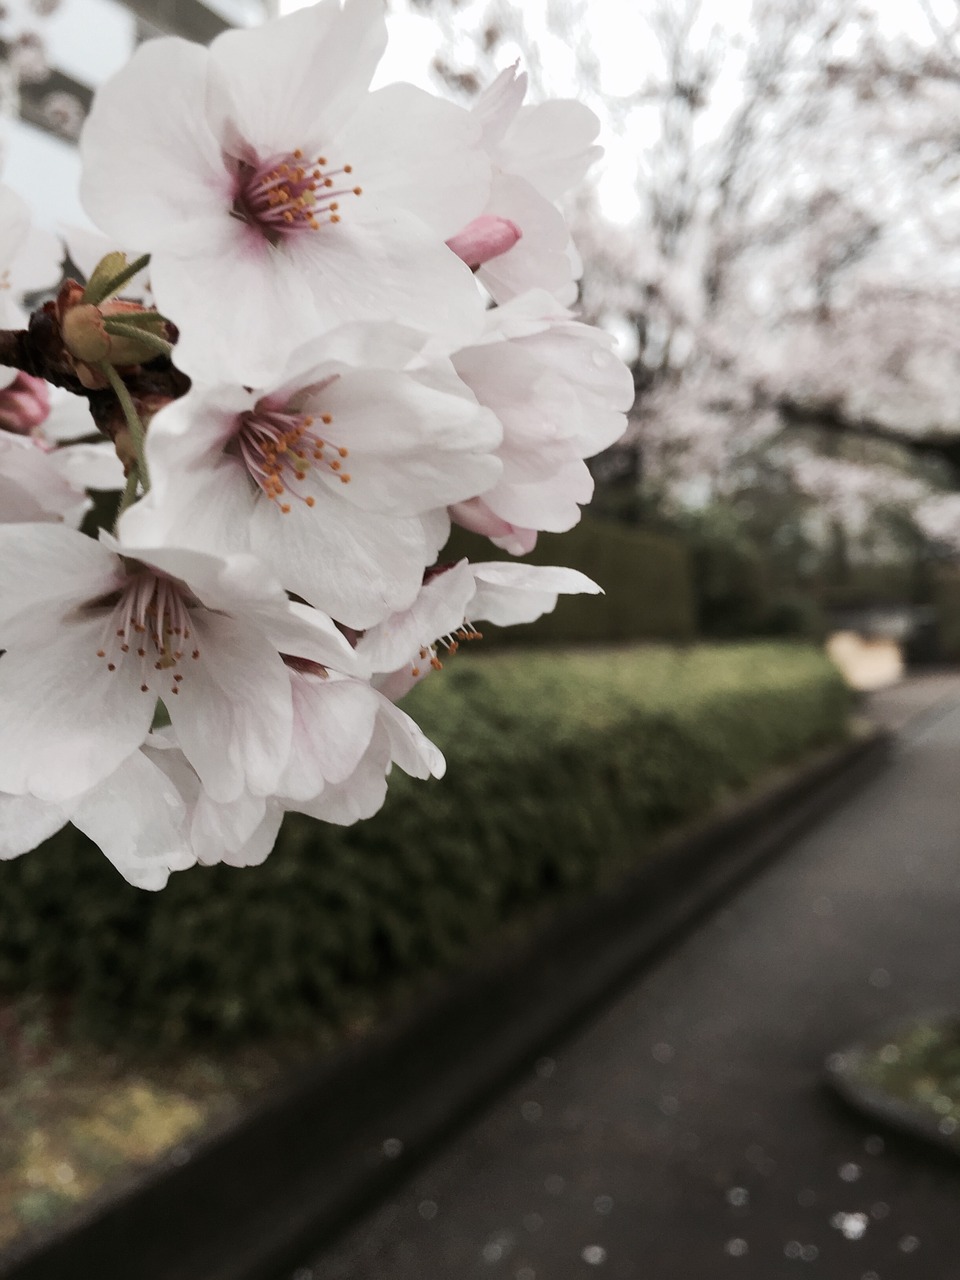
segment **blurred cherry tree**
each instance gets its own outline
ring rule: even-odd
[[[434,71],[453,90],[469,98],[504,63],[519,57],[537,93],[578,95],[602,116],[608,160],[570,213],[585,266],[580,303],[588,318],[617,332],[633,365],[638,397],[628,438],[596,461],[602,507],[633,518],[703,512],[719,503],[752,519],[759,535],[823,562],[842,539],[845,556],[897,557],[924,542],[960,546],[960,362],[960,147],[960,2],[949,0],[759,0],[740,6],[702,0],[549,0],[518,6],[499,0],[396,0],[395,10],[428,16],[441,33]]]

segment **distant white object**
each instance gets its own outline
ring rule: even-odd
[[[904,662],[901,647],[897,642],[889,638],[866,638],[852,631],[840,631],[831,635],[826,642],[826,650],[829,657],[840,670],[852,688],[863,691],[873,690],[887,687],[898,682],[904,675]]]

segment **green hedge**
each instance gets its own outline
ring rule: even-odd
[[[641,859],[658,832],[711,806],[771,767],[845,734],[848,694],[835,670],[813,649],[769,644],[722,649],[636,650],[593,654],[520,654],[458,657],[414,692],[409,709],[448,755],[448,775],[442,782],[424,784],[396,775],[386,807],[376,819],[342,830],[289,817],[281,844],[261,868],[198,868],[173,876],[167,889],[156,896],[127,886],[97,851],[68,831],[24,858],[0,865],[0,987],[66,996],[63,1004],[85,1036],[149,1038],[155,1044],[213,1035],[298,1034],[353,1016],[391,983],[421,970],[445,966],[523,911],[549,898],[591,888],[618,867]]]
[[[645,640],[688,642],[696,636],[696,611],[689,554],[678,539],[662,534],[631,529],[585,517],[574,529],[560,535],[540,534],[535,550],[522,561],[542,565],[560,565],[580,570],[596,581],[606,593],[601,597],[585,595],[560,598],[555,611],[533,624],[500,629],[485,623],[483,636],[492,644],[524,645],[550,643],[612,643]],[[456,528],[443,558],[458,559],[465,555],[474,561],[514,559],[484,539]]]
[[[938,570],[934,576],[933,601],[936,612],[936,654],[942,661],[957,662],[960,658],[960,574],[956,567],[944,566]]]

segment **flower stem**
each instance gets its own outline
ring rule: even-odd
[[[145,451],[145,429],[140,419],[133,401],[125,384],[112,365],[105,361],[100,363],[99,368],[107,378],[120,403],[134,447],[140,483],[145,494],[150,488],[149,474]]]
[[[125,510],[135,502],[139,478],[139,467],[132,467],[127,477],[121,500],[117,510],[114,525],[114,534],[116,535],[120,518]]]

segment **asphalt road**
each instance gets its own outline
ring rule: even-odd
[[[526,1078],[434,1157],[389,1203],[353,1228],[335,1248],[295,1269],[295,1280],[605,1280],[772,1280],[803,1275],[828,1280],[960,1280],[960,1164],[885,1134],[842,1107],[822,1085],[825,1058],[887,1021],[929,1008],[960,1007],[960,678],[932,677],[874,697],[874,714],[902,732],[892,764],[707,920],[577,1035],[531,1066]]]

